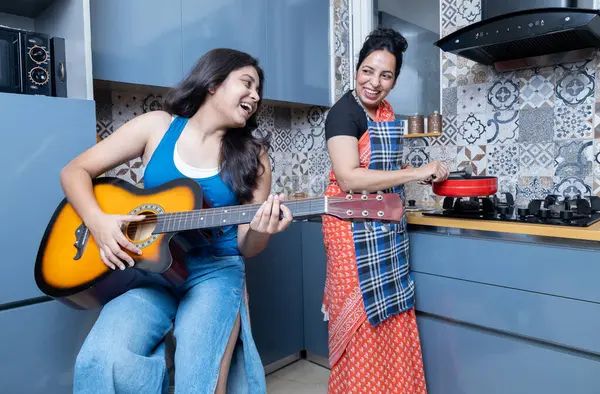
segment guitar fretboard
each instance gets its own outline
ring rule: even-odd
[[[250,204],[246,205],[203,209],[184,212],[180,212],[157,215],[157,224],[153,233],[158,233],[179,232],[189,230],[205,229],[250,223],[261,206],[261,204]],[[326,197],[318,197],[299,200],[284,201],[283,204],[291,210],[294,219],[323,215],[326,211]]]

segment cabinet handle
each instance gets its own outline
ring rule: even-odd
[[[59,73],[60,79],[63,83],[65,81],[66,75],[66,69],[64,63],[65,62],[60,62],[59,65]]]

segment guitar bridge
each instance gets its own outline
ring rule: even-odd
[[[89,230],[86,225],[82,222],[80,226],[78,226],[75,232],[75,237],[76,241],[75,241],[74,245],[77,251],[75,257],[74,255],[74,260],[79,260],[82,256],[90,234]]]

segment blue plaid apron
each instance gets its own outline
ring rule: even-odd
[[[411,308],[414,304],[414,283],[409,270],[409,240],[407,232],[406,214],[399,224],[386,224],[377,221],[363,222],[353,222],[353,237],[357,261],[359,281],[367,317],[370,322],[374,327],[391,316]],[[371,149],[370,163],[368,168],[372,170],[391,171],[401,169],[403,158],[403,125],[402,121],[376,122],[369,120],[368,127]],[[404,184],[382,191],[386,193],[398,193],[404,203],[405,199]]]

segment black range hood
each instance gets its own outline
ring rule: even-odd
[[[501,72],[527,68],[547,66],[593,58],[597,48],[600,48],[600,11],[590,8],[582,8],[581,6],[593,7],[593,1],[541,0],[482,0],[482,20],[456,31],[437,41],[435,45],[444,51],[458,55],[484,65],[493,65],[496,70]]]

